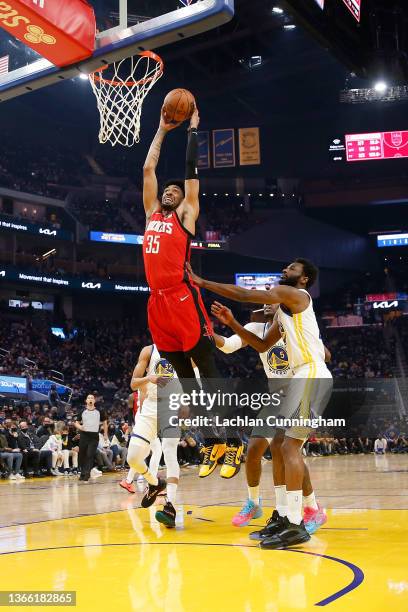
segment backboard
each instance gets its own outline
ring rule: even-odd
[[[234,16],[234,0],[95,0],[90,2],[95,12],[98,32],[96,37],[94,54],[82,62],[59,68],[16,39],[0,26],[0,102],[10,99],[40,88],[93,71],[102,66],[145,50],[155,50],[162,46],[208,31],[229,21]],[[46,0],[33,0],[34,4],[41,6]]]

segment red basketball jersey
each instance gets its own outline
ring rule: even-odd
[[[152,214],[149,221],[144,235],[143,248],[144,265],[147,280],[151,289],[163,289],[181,284],[186,276],[185,269],[185,264],[190,258],[190,246],[191,234],[182,225],[175,210],[166,216],[159,211]]]

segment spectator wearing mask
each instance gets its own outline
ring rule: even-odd
[[[11,448],[8,444],[7,438],[4,434],[0,434],[0,459],[4,464],[6,468],[8,477],[11,480],[19,480],[24,479],[24,476],[20,474],[20,470],[22,462],[23,457],[21,452],[16,448]]]
[[[113,454],[113,462],[123,467],[126,461],[127,455],[127,449],[125,436],[124,436],[122,431],[116,427],[112,422],[108,428],[108,436],[110,444],[110,448]]]
[[[33,473],[33,477],[42,477],[43,475],[40,469],[40,452],[34,445],[31,439],[27,434],[25,428],[23,431],[15,426],[10,430],[16,442],[17,446],[21,451],[23,456],[22,465],[23,472],[26,477]],[[23,427],[28,426],[26,422],[22,421],[21,423]]]
[[[55,426],[55,433],[50,436],[45,443],[41,450],[44,451],[52,451],[52,466],[51,473],[55,476],[59,476],[64,474],[58,468],[62,466],[64,460],[64,456],[62,448],[62,432],[64,429],[64,422],[57,422]]]
[[[27,438],[27,443],[30,443],[30,448],[35,450],[39,452],[40,462],[39,467],[44,466],[46,471],[45,475],[49,476],[52,475],[51,468],[52,470],[52,455],[51,451],[42,451],[41,449],[43,445],[40,438],[36,434],[32,427],[30,428],[27,421],[21,421],[19,426],[21,434]]]
[[[113,460],[113,452],[110,446],[109,435],[106,439],[103,434],[103,430],[100,429],[98,446],[96,456],[96,460],[98,467],[104,470],[110,471],[114,471]]]
[[[72,424],[62,430],[62,448],[64,460],[64,474],[67,475],[72,474],[77,476],[78,470],[78,465],[79,443],[80,434],[76,430],[75,426]],[[70,468],[70,458],[72,465],[72,471]]]
[[[45,416],[43,419],[42,424],[38,428],[36,432],[37,435],[41,440],[44,436],[44,440],[42,440],[43,444],[44,444],[47,438],[53,433],[54,429],[54,421],[50,418]]]

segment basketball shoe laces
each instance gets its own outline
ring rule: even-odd
[[[237,454],[237,448],[233,447],[231,447],[227,449],[226,455],[224,460],[224,464],[227,465],[233,466],[235,462],[236,452]]]
[[[212,446],[208,447],[205,446],[200,449],[200,454],[201,452],[204,456],[204,458],[202,464],[205,465],[209,463],[212,449]]]

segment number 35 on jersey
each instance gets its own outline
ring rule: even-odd
[[[151,235],[146,235],[145,239],[146,241],[146,245],[145,252],[151,254],[156,254],[159,252],[160,244],[160,235],[153,235],[149,234]]]

